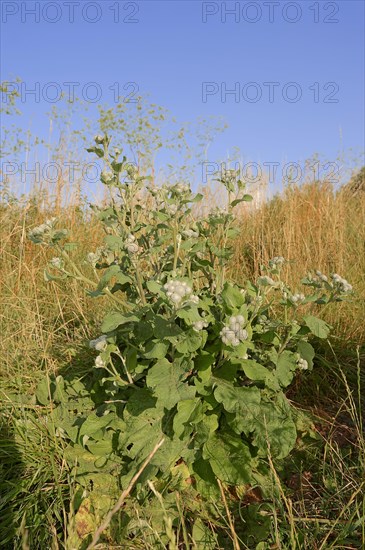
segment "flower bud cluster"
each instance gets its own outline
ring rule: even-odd
[[[136,244],[136,239],[134,235],[130,234],[129,234],[126,239],[125,242],[125,247],[129,254],[132,255],[137,254],[139,251],[139,247],[137,243]]]
[[[159,198],[161,195],[161,189],[152,185],[147,185],[147,187],[146,187],[149,193],[154,197]]]
[[[281,268],[285,261],[284,257],[280,256],[277,256],[269,260],[269,266],[272,268]]]
[[[49,240],[50,234],[54,227],[57,218],[53,217],[53,218],[47,220],[41,225],[34,228],[28,232],[28,236],[33,242],[40,243],[44,242]]]
[[[186,236],[188,238],[198,238],[199,236],[199,232],[195,231],[191,229],[187,229],[182,232],[184,236]]]
[[[138,172],[138,171],[137,167],[133,164],[128,164],[126,168],[126,172],[128,176],[132,179],[133,179],[137,176]]]
[[[166,210],[169,214],[174,215],[176,214],[178,210],[178,206],[175,204],[167,204],[166,206]]]
[[[297,305],[301,303],[305,300],[305,295],[301,293],[296,293],[298,294],[291,295],[289,298],[290,301],[295,305]]]
[[[190,192],[190,186],[187,184],[181,183],[177,183],[172,189],[174,192],[180,195],[182,195]]]
[[[229,324],[224,327],[220,332],[220,334],[222,341],[225,345],[238,346],[240,342],[248,338],[248,331],[242,328],[245,321],[243,315],[239,315],[230,317]]]
[[[105,183],[108,184],[114,181],[115,179],[115,175],[112,171],[104,169],[101,174],[101,176]]]
[[[275,284],[275,282],[271,277],[267,276],[261,276],[257,279],[257,283],[262,286],[274,286]]]
[[[258,318],[258,324],[260,324],[263,328],[267,328],[271,327],[271,323],[267,316],[265,315],[260,315]]]
[[[101,335],[101,336],[89,342],[89,347],[98,351],[103,351],[106,349],[107,345],[107,339],[105,335]]]
[[[246,298],[247,302],[256,308],[259,308],[262,304],[264,300],[263,296],[258,295],[256,296],[252,296],[248,295]]]
[[[352,286],[347,280],[343,278],[339,275],[335,273],[331,275],[332,281],[333,279],[333,284],[342,292],[344,293],[352,291],[353,287]]]
[[[163,288],[166,292],[166,295],[175,306],[179,306],[181,303],[183,301],[190,297],[191,300],[193,298],[192,293],[192,288],[184,281],[180,281],[174,280],[176,281],[170,281],[165,284]]]
[[[178,205],[174,204],[170,204],[163,201],[163,202],[160,203],[160,210],[161,210],[165,209],[168,214],[174,215],[177,213],[178,209]]]
[[[62,259],[58,257],[53,257],[49,262],[50,265],[56,269],[57,269],[61,270],[63,267],[63,261]]]
[[[100,135],[95,135],[94,140],[97,144],[103,144],[104,140],[104,136]]]
[[[95,362],[95,367],[98,368],[105,368],[106,364],[105,362],[100,355],[96,357]]]
[[[229,215],[225,209],[223,208],[217,207],[210,211],[208,217],[208,221],[218,223],[224,221]]]
[[[193,323],[193,330],[197,332],[198,332],[208,327],[209,323],[208,323],[205,321],[197,321]]]
[[[239,176],[239,171],[234,169],[222,169],[221,173],[221,177],[222,181],[228,184],[230,184],[230,188],[235,183]]]
[[[96,253],[91,252],[87,254],[86,259],[89,264],[94,268],[100,259],[100,257],[99,248],[96,252]]]
[[[317,270],[315,271],[317,272],[315,272],[318,279],[322,282],[328,282],[328,280],[327,276],[322,273],[321,271]]]
[[[307,370],[308,368],[308,362],[304,359],[300,357],[297,360],[298,369],[299,367],[302,370]]]

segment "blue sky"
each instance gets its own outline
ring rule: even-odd
[[[19,75],[29,90],[39,83],[41,93],[36,99],[28,93],[19,105],[23,113],[22,123],[41,135],[48,132],[47,114],[52,104],[41,95],[56,93],[48,84],[54,81],[66,92],[68,82],[79,82],[76,94],[84,87],[91,94],[102,91],[101,101],[113,104],[112,85],[117,82],[122,94],[125,83],[134,82],[141,93],[149,93],[153,101],[168,108],[181,122],[211,115],[224,117],[229,127],[209,149],[209,160],[221,159],[237,146],[245,158],[259,162],[299,162],[317,152],[333,162],[343,150],[364,151],[364,2],[358,1],[238,2],[203,2],[195,0],[98,1],[80,0],[72,5],[74,22],[70,22],[71,2],[2,1],[1,80],[12,80]],[[225,94],[225,90],[236,89],[236,94]],[[97,82],[97,88],[90,86],[89,82]],[[295,94],[302,96],[294,103]]]

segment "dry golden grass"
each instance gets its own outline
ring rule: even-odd
[[[335,192],[332,186],[324,181],[296,187],[287,187],[281,195],[276,197],[255,211],[244,210],[239,220],[241,233],[235,244],[235,258],[231,273],[236,280],[259,275],[260,265],[265,263],[274,256],[281,255],[290,261],[284,273],[287,282],[292,285],[299,284],[300,279],[309,271],[320,270],[326,274],[337,272],[352,284],[356,293],[351,303],[332,304],[324,314],[324,318],[334,326],[337,335],[358,344],[365,343],[365,325],[363,321],[365,317],[365,192],[354,196],[344,191]]]
[[[43,276],[46,259],[52,257],[52,251],[34,245],[28,240],[26,235],[28,228],[43,223],[45,218],[58,215],[61,225],[68,228],[74,242],[81,243],[77,253],[81,259],[102,240],[102,231],[96,220],[85,222],[81,212],[71,206],[65,209],[40,210],[30,203],[26,208],[19,208],[17,205],[0,209],[0,249],[1,265],[0,294],[1,366],[1,375],[18,385],[17,378],[32,386],[38,382],[33,376],[41,368],[50,372],[55,371],[69,360],[77,343],[87,338],[95,323],[102,313],[99,302],[87,298],[83,290],[76,284],[68,281],[64,284],[47,283]]]
[[[16,205],[0,208],[1,296],[0,318],[2,375],[10,381],[18,377],[31,385],[38,383],[33,376],[40,368],[54,372],[69,361],[77,346],[97,331],[97,324],[107,306],[103,301],[90,299],[76,283],[56,284],[44,282],[43,271],[47,258],[53,253],[29,242],[26,236],[27,229],[43,222],[45,218],[55,215],[60,218],[60,226],[69,228],[72,240],[81,244],[75,253],[80,264],[88,251],[93,250],[102,242],[103,235],[101,227],[94,218],[86,218],[80,207],[71,204],[62,209],[58,200],[55,206],[45,206],[41,209],[33,200],[24,208]],[[261,264],[279,254],[290,260],[285,272],[288,283],[297,284],[307,271],[319,269],[325,273],[338,272],[352,283],[357,293],[351,303],[333,304],[325,313],[325,319],[333,325],[335,335],[361,345],[365,342],[365,203],[365,192],[354,197],[344,191],[336,193],[328,183],[315,183],[285,189],[283,193],[257,209],[243,209],[239,216],[240,236],[236,239],[234,261],[231,267],[231,275],[238,280],[259,275]]]

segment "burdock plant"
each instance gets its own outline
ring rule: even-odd
[[[55,219],[29,231],[29,237],[36,243],[52,247],[57,252],[44,273],[47,279],[74,278],[84,285],[89,296],[98,299],[108,297],[111,307],[100,326],[100,333],[90,344],[96,353],[93,379],[89,397],[82,382],[75,385],[59,376],[50,389],[44,381],[36,394],[41,405],[52,401],[55,431],[64,441],[66,461],[73,466],[76,478],[85,489],[84,498],[93,498],[89,480],[94,479],[94,507],[112,505],[110,491],[105,505],[95,480],[96,473],[124,488],[158,442],[163,438],[164,443],[151,460],[140,485],[148,478],[166,495],[189,478],[189,490],[200,500],[219,493],[219,483],[228,486],[259,485],[264,493],[269,475],[268,456],[275,460],[284,459],[295,446],[297,435],[296,413],[284,393],[295,377],[311,370],[315,356],[312,339],[328,337],[329,325],[308,313],[308,304],[324,304],[345,298],[351,291],[350,285],[336,274],[330,284],[324,275],[309,276],[302,281],[311,292],[306,294],[292,290],[280,279],[285,259],[279,256],[272,259],[257,281],[247,281],[242,287],[227,278],[227,264],[233,253],[230,243],[236,235],[234,209],[239,203],[251,200],[237,174],[223,173],[219,180],[228,192],[227,208],[212,211],[204,218],[192,216],[192,205],[203,199],[184,182],[173,185],[154,186],[123,158],[109,150],[109,136],[97,136],[90,151],[105,163],[101,181],[110,189],[110,204],[105,208],[94,208],[107,233],[103,244],[95,251],[90,251],[83,265],[76,265],[70,254],[65,231],[56,229]],[[151,491],[135,493],[143,500]]]

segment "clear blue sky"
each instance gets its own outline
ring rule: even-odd
[[[209,151],[209,160],[221,159],[236,145],[248,159],[265,162],[299,161],[318,151],[329,160],[335,160],[340,151],[352,148],[362,151],[364,146],[364,2],[355,0],[331,2],[324,1],[270,2],[204,2],[192,0],[97,1],[78,0],[73,7],[66,1],[2,1],[1,80],[11,80],[18,75],[30,89],[39,81],[40,90],[50,94],[56,90],[47,87],[48,83],[57,82],[65,92],[65,82],[79,82],[76,93],[87,83],[96,82],[103,95],[101,101],[113,103],[113,92],[108,88],[118,81],[122,95],[125,82],[136,82],[141,92],[148,92],[155,102],[166,107],[181,121],[194,120],[197,116],[222,115],[230,126]],[[45,114],[52,105],[40,95],[37,102],[29,94],[20,106],[24,114],[24,121],[36,132],[46,132],[48,125]],[[240,96],[226,95],[224,103],[224,85],[227,90],[235,87]],[[273,98],[269,98],[269,82],[276,82]],[[298,91],[303,95],[296,103],[290,101]],[[248,101],[261,92],[261,99],[255,102]],[[38,21],[28,12],[36,8]],[[229,10],[238,8],[235,14],[224,13]],[[209,92],[203,100],[204,85]],[[94,93],[95,89],[90,87],[87,91]],[[290,82],[296,86],[285,87]]]

